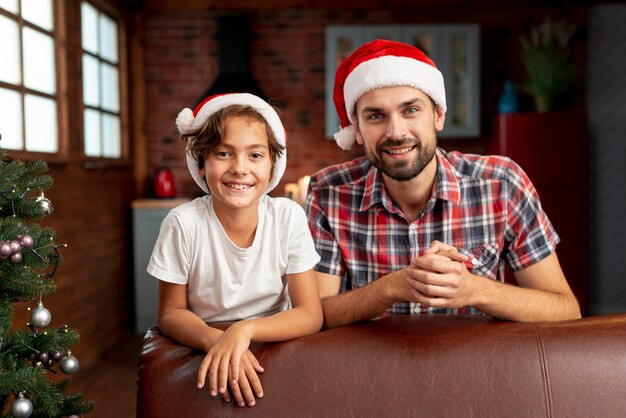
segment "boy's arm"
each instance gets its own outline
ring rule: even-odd
[[[292,308],[267,317],[241,321],[237,326],[250,327],[251,331],[251,340],[265,342],[286,340],[314,333],[320,330],[322,323],[322,311],[315,273],[312,269],[305,272],[286,275]]]
[[[223,333],[223,331],[209,326],[200,318],[188,309],[187,301],[186,286],[159,281],[159,300],[157,318],[157,322],[160,329],[168,336],[187,346],[207,352],[213,344]]]
[[[291,300],[292,308],[270,316],[239,321],[230,326],[210,350],[200,368],[208,372],[210,391],[223,393],[227,384],[236,385],[240,366],[238,360],[251,341],[269,342],[286,340],[314,333],[320,330],[322,323],[322,311],[318,293],[315,273],[312,269],[302,273],[286,275]],[[230,375],[231,382],[226,381]]]
[[[208,352],[213,345],[225,333],[221,330],[210,326],[188,309],[187,300],[187,291],[186,286],[159,281],[159,300],[157,318],[159,328],[167,335],[185,345]],[[264,370],[251,352],[248,349],[242,357],[244,366],[242,371],[245,375],[244,379],[239,378],[239,384],[231,387],[236,402],[240,405],[245,404],[244,399],[249,405],[254,405],[254,396],[263,397],[263,389],[257,373]],[[204,386],[207,371],[200,370],[198,374],[198,387]],[[230,395],[226,389],[220,393],[226,402],[230,402]]]

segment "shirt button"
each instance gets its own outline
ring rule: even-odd
[[[418,226],[419,225],[413,224],[412,223],[409,227],[410,230],[413,231],[417,230]]]

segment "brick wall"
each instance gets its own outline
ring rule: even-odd
[[[176,14],[163,14],[151,16],[145,20],[144,32],[146,96],[146,123],[145,130],[148,143],[148,163],[150,168],[167,167],[173,169],[180,195],[189,195],[193,190],[191,180],[183,164],[183,153],[177,130],[174,122],[179,111],[184,107],[193,108],[199,97],[213,79],[217,76],[216,72],[218,63],[215,51],[217,47],[214,37],[216,29],[215,22],[210,13],[198,13],[189,12]]]
[[[284,184],[331,164],[342,162],[360,155],[360,148],[349,152],[343,151],[325,137],[324,30],[326,25],[335,24],[442,23],[478,22],[481,26],[481,73],[483,85],[481,91],[482,135],[478,138],[439,141],[444,148],[483,153],[488,149],[491,124],[503,80],[519,75],[517,35],[526,32],[529,24],[540,22],[546,14],[584,23],[586,9],[582,7],[548,10],[543,6],[491,6],[487,3],[480,7],[459,6],[451,7],[418,6],[393,10],[358,10],[300,9],[247,11],[251,18],[251,65],[254,76],[264,91],[281,109],[280,114],[288,133],[288,166],[281,183],[272,194],[282,194]],[[210,10],[194,11],[149,11],[144,14],[147,111],[146,124],[150,168],[170,167],[174,172],[180,195],[195,196],[199,190],[190,178],[183,160],[182,148],[174,124],[177,113],[184,107],[193,107],[217,76],[218,66],[215,17],[226,12]]]
[[[274,13],[266,12],[253,15],[251,21],[251,63],[253,76],[275,106],[279,107],[281,119],[288,132],[288,167],[281,183],[273,194],[281,194],[285,183],[294,182],[300,176],[311,173],[325,166],[351,158],[354,154],[342,151],[324,136],[324,24],[328,19],[328,13],[323,10]],[[150,168],[167,167],[173,169],[180,195],[193,196],[199,190],[190,178],[183,160],[182,148],[174,123],[177,113],[184,107],[193,107],[217,76],[218,69],[215,12],[189,12],[172,14],[157,14],[145,17],[145,42],[147,113],[146,135],[148,140]]]

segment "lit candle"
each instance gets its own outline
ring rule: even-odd
[[[299,178],[297,182],[298,186],[298,192],[299,190],[298,198],[296,199],[301,205],[305,204],[310,180],[310,176],[304,176],[300,178]]]
[[[299,197],[299,188],[297,183],[289,183],[285,185],[285,197],[286,197],[293,200],[297,200]]]

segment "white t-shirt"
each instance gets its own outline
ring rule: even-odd
[[[164,219],[147,269],[148,273],[163,281],[187,285],[188,308],[206,322],[227,321],[266,316],[290,308],[290,303],[285,275],[303,272],[313,268],[321,258],[316,252],[303,208],[293,201],[285,198],[271,198],[265,194],[260,200],[258,210],[259,219],[253,243],[249,248],[238,248],[228,237],[214,211],[211,196],[206,195],[172,209]]]

